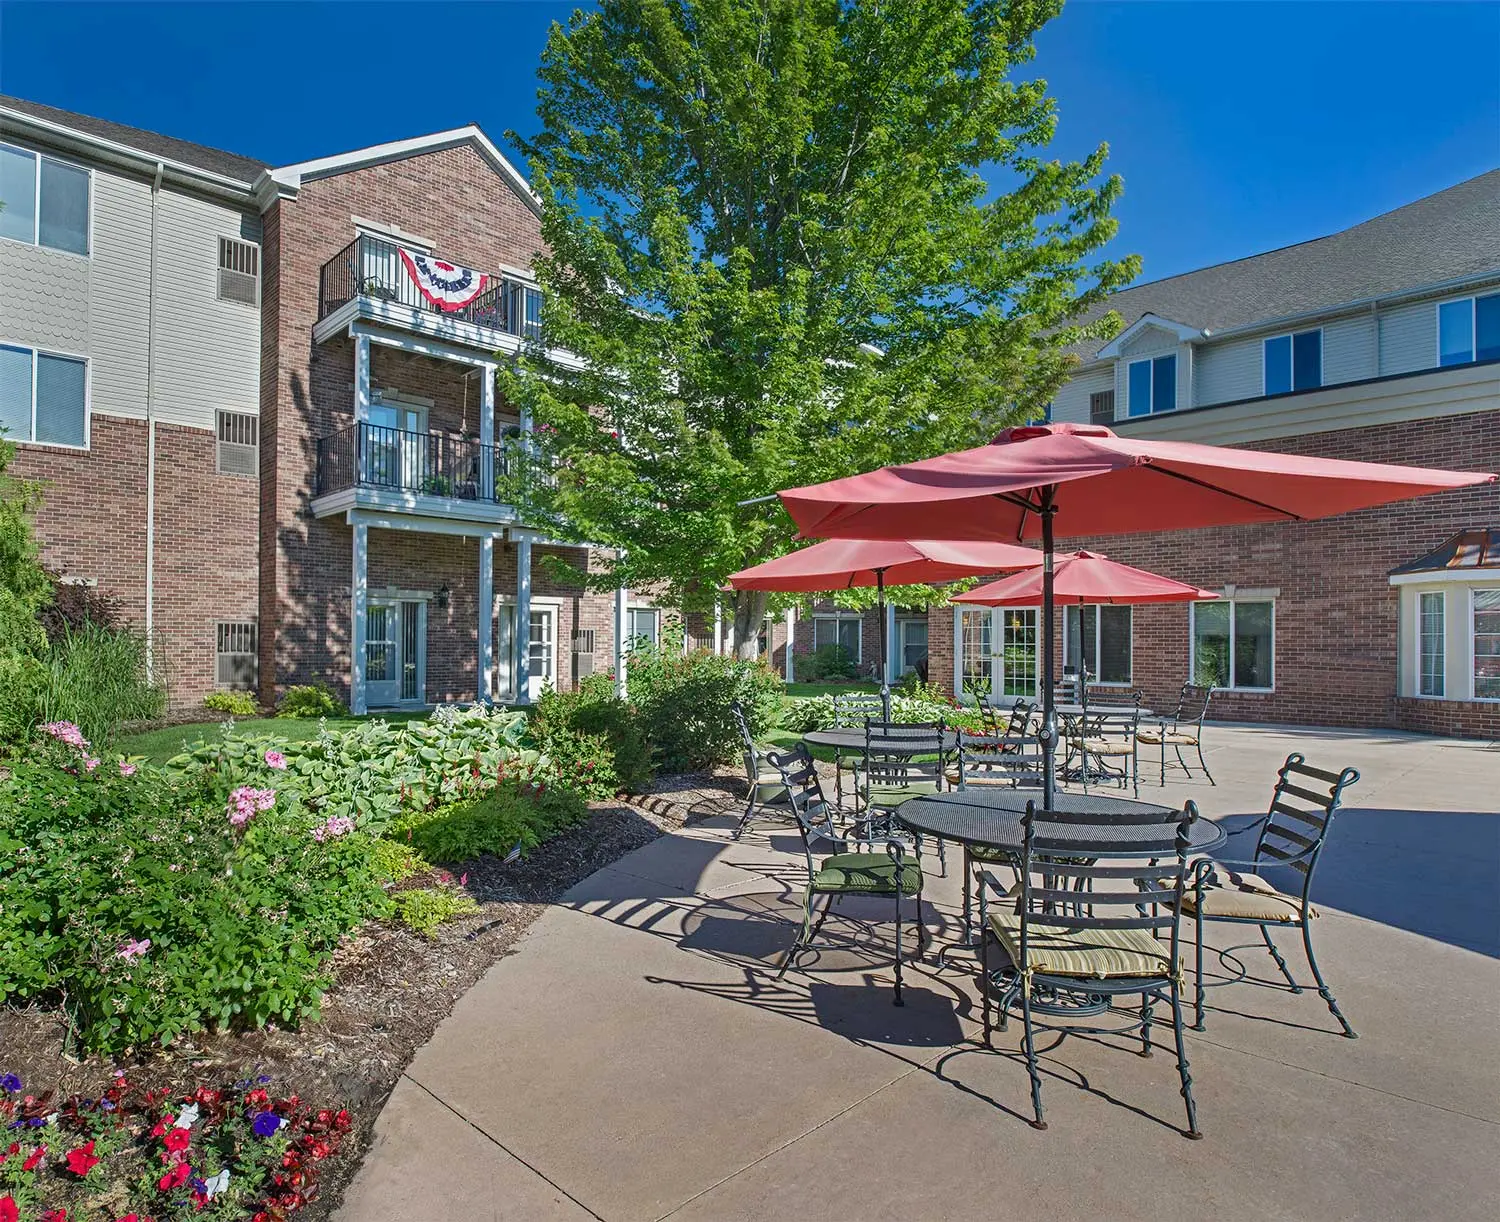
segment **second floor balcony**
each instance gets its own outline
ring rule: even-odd
[[[411,326],[415,330],[462,340],[471,328],[474,341],[489,345],[503,335],[519,340],[538,339],[541,331],[541,294],[535,287],[503,275],[472,269],[368,235],[360,235],[324,265],[320,271],[318,317],[320,323],[349,307],[365,315]]]
[[[480,520],[516,520],[524,500],[529,481],[550,479],[545,462],[524,437],[510,437],[489,445],[471,437],[429,432],[417,432],[360,422],[318,439],[314,509],[319,516],[353,507],[374,507]]]

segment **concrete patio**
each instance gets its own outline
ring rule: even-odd
[[[1127,1041],[1075,1036],[1042,1040],[1048,1132],[1033,1131],[1018,1022],[982,1049],[973,958],[961,952],[940,970],[932,953],[909,969],[907,1007],[890,1005],[890,925],[827,920],[820,950],[778,984],[773,969],[792,938],[805,873],[794,833],[766,822],[734,844],[730,811],[651,844],[584,881],[466,995],[407,1070],[378,1123],[376,1140],[338,1215],[342,1222],[439,1217],[458,1219],[935,1219],[1036,1214],[1057,1218],[1490,1219],[1500,1196],[1500,747],[1395,734],[1213,726],[1206,739],[1217,784],[1168,782],[1171,801],[1194,797],[1206,815],[1241,826],[1264,809],[1279,761],[1294,748],[1322,767],[1356,766],[1364,774],[1337,820],[1313,890],[1323,915],[1314,932],[1325,973],[1361,1038],[1346,1041],[1316,993],[1289,994],[1263,949],[1246,951],[1252,982],[1211,991],[1207,1030],[1188,1043],[1205,1141],[1186,1141],[1169,1026],[1154,1029],[1157,1056],[1142,1060]],[[951,851],[949,876],[930,881],[924,917],[938,944],[957,938],[959,854]],[[1256,939],[1255,929],[1219,928],[1210,940],[1224,947]],[[1295,936],[1281,939],[1294,975],[1311,982]],[[839,912],[889,914],[889,906],[849,901]],[[1159,797],[1154,770],[1143,766],[1142,798]]]

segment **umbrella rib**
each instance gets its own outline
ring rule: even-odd
[[[1230,490],[1175,470],[1152,463],[1143,464],[1146,470],[1168,476],[1269,511],[1289,519],[1299,521],[1305,520],[1302,515]]]

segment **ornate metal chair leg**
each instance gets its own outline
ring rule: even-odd
[[[1041,1082],[1037,1064],[1032,1022],[1030,988],[1021,987],[1021,996],[1023,1012],[1023,1037],[1024,1049],[1030,1081],[1032,1099],[1035,1116],[1031,1126],[1041,1131],[1047,1128],[1041,1100]]]
[[[752,796],[745,810],[732,834],[732,839],[739,840],[752,819],[755,808],[755,804],[752,790]]]
[[[1165,782],[1165,752],[1166,744],[1164,733],[1162,739],[1160,746],[1160,783],[1164,788]]]
[[[1309,922],[1304,918],[1302,928],[1305,951],[1312,971],[1316,981],[1318,994],[1328,1006],[1332,1015],[1340,1022],[1345,1038],[1355,1039],[1359,1037],[1343,1014],[1334,996],[1325,981],[1318,966],[1312,947]]]
[[[813,936],[812,909],[815,894],[809,889],[806,894],[804,904],[804,919],[802,929],[797,938],[787,952],[775,978],[779,982],[785,975],[798,952],[810,942]]]
[[[1292,993],[1299,995],[1302,991],[1302,987],[1296,983],[1282,955],[1272,940],[1267,926],[1262,924],[1260,928],[1265,942],[1272,956],[1286,980]]]
[[[1174,979],[1171,985],[1171,1001],[1173,1012],[1174,1030],[1182,1095],[1185,1102],[1188,1121],[1187,1136],[1195,1140],[1201,1139],[1203,1135],[1197,1124],[1196,1107],[1192,1089],[1192,1079],[1186,1049],[1179,982]]]
[[[1204,955],[1203,942],[1204,924],[1201,907],[1201,894],[1196,909],[1195,931],[1196,935],[1195,984],[1195,1014],[1194,1029],[1202,1032],[1205,1028],[1205,987],[1203,977],[1203,959]]]
[[[1206,765],[1201,746],[1201,734],[1200,739],[1195,745],[1200,762],[1200,766],[1213,787],[1217,785]]]
[[[902,930],[901,907],[902,889],[900,877],[900,867],[898,863],[896,894],[895,941],[895,983],[893,1005],[904,1006],[902,995]]]
[[[982,997],[983,1033],[984,1044],[988,1047],[992,1047],[991,1002],[991,982],[989,970],[989,940],[982,929],[980,936],[981,946],[980,959],[981,963],[980,984]]]
[[[1142,1048],[1139,1055],[1144,1058],[1150,1058],[1152,1054],[1150,1035],[1153,1019],[1154,997],[1149,991],[1142,994],[1141,1033]]]
[[[1186,763],[1182,755],[1180,744],[1174,744],[1174,752],[1177,758],[1179,766],[1185,774],[1183,779],[1187,780],[1191,779],[1191,772],[1190,768]]]

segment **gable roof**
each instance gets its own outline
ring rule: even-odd
[[[1127,328],[1149,314],[1212,333],[1336,307],[1494,271],[1500,275],[1500,169],[1496,169],[1328,236],[1121,290],[1084,317],[1095,317],[1109,309],[1119,312]],[[1072,349],[1086,362],[1099,358],[1107,342],[1095,339]]]
[[[270,165],[259,160],[154,132],[5,95],[0,95],[0,123],[8,111],[108,141],[142,153],[247,184],[252,182]]]

